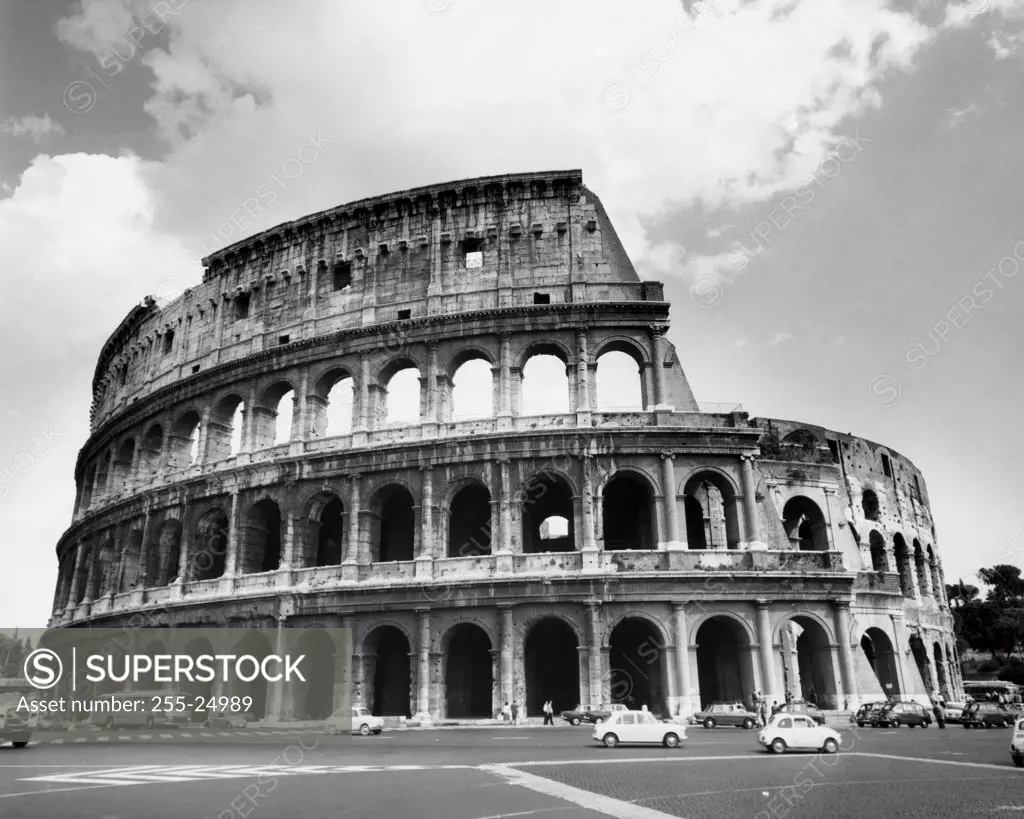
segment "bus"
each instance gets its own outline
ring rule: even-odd
[[[187,725],[192,719],[191,709],[175,710],[173,705],[187,702],[188,698],[180,692],[174,691],[157,690],[155,691],[122,691],[101,695],[90,701],[83,701],[83,706],[90,711],[89,719],[92,724],[109,730],[125,727],[135,727],[152,728],[158,726]]]
[[[990,680],[986,681],[965,681],[963,685],[965,694],[977,701],[984,701],[989,700],[992,694],[1003,695],[1006,702],[1020,702],[1024,687],[1011,682],[1000,680]]]

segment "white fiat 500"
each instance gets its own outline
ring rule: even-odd
[[[774,753],[784,753],[788,750],[820,750],[831,755],[839,750],[841,738],[839,733],[832,729],[818,724],[812,718],[803,715],[779,713],[770,718],[767,724],[758,734],[758,742]]]
[[[1011,741],[1010,752],[1013,763],[1018,767],[1024,767],[1024,718],[1019,718],[1015,724],[1014,731]]]
[[[595,727],[592,738],[608,747],[615,747],[622,743],[658,744],[671,748],[677,747],[681,741],[686,739],[686,729],[684,725],[676,723],[659,721],[653,714],[647,711],[617,711],[610,714],[608,718]]]

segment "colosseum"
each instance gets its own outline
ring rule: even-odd
[[[640,281],[601,202],[576,170],[477,178],[357,201],[275,227],[204,258],[203,281],[167,305],[148,297],[128,314],[102,348],[93,380],[92,431],[77,460],[74,519],[57,546],[59,570],[52,627],[151,625],[254,628],[251,650],[269,650],[276,629],[311,626],[350,629],[343,653],[322,630],[308,629],[306,648],[348,677],[298,699],[255,692],[257,716],[282,720],[322,718],[344,695],[384,716],[430,722],[491,716],[514,700],[534,716],[550,698],[556,709],[617,701],[684,716],[714,701],[782,700],[787,692],[839,711],[883,696],[962,698],[962,681],[925,481],[910,460],[880,444],[805,423],[749,416],[740,406],[698,404],[668,334],[670,308],[660,282]]]

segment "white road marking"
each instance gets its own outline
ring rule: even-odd
[[[509,784],[516,785],[619,819],[668,819],[670,815],[656,810],[587,791],[527,773],[505,765],[482,765],[480,768],[506,780]]]
[[[922,758],[885,754],[849,751],[842,755],[860,756],[872,758],[919,762],[943,765],[992,769],[1003,771],[1024,771],[1024,769],[990,763],[984,763],[950,760]]]

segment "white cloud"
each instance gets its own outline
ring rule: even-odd
[[[748,339],[744,337],[734,339],[734,346],[740,349],[750,349],[751,345]]]
[[[0,124],[0,131],[15,137],[27,136],[38,144],[47,134],[65,134],[64,129],[60,124],[50,118],[49,114],[45,114],[41,117],[30,115],[19,117],[9,117]]]
[[[775,346],[791,340],[795,337],[789,333],[780,331],[775,333],[771,339],[767,342],[766,346],[771,347]]]

